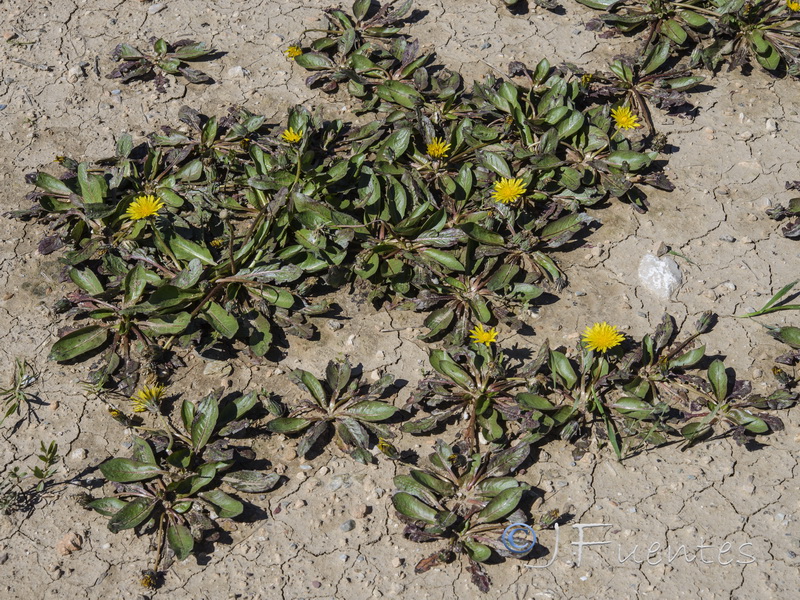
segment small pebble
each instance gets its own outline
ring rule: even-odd
[[[330,330],[336,331],[340,329],[344,326],[342,322],[337,320],[332,319],[327,321],[327,325]]]
[[[311,584],[315,589],[317,589],[321,587],[321,582],[317,581],[312,581]]]
[[[300,499],[295,502],[292,506],[296,509],[302,508],[306,506],[307,504],[305,500]]]
[[[121,94],[121,90],[119,89],[113,89],[115,90],[111,90],[110,94],[114,96],[117,96]]]
[[[369,514],[370,510],[369,506],[365,504],[359,504],[351,510],[351,515],[355,518],[364,518]]]
[[[88,455],[87,449],[81,448],[77,448],[71,452],[69,456],[73,460],[85,460]]]
[[[152,5],[147,9],[148,14],[154,15],[160,12],[166,8],[165,4],[161,3],[156,3]]]
[[[354,520],[350,519],[346,521],[340,526],[340,528],[343,532],[347,532],[351,531],[355,528],[356,524]]]
[[[398,568],[402,566],[404,563],[404,559],[399,557],[394,557],[391,562],[391,563],[394,568]]]
[[[296,479],[299,481],[304,481],[307,477],[307,475],[303,472],[299,472],[295,475],[295,479]]]
[[[318,469],[317,474],[322,476],[326,475],[329,471],[328,467],[324,466],[323,466]]]
[[[736,240],[737,239],[730,235],[724,235],[719,237],[719,240],[731,243],[735,242]]]
[[[350,557],[346,554],[341,554],[340,553],[339,558],[342,562],[346,562],[349,558]]]
[[[2,552],[4,553],[0,553],[0,565],[3,565],[8,559],[8,553],[6,552]]]

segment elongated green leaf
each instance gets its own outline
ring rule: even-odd
[[[113,458],[100,465],[99,469],[107,480],[122,483],[127,483],[146,480],[154,477],[165,472],[156,465],[124,458]]]
[[[90,268],[82,269],[83,270],[72,267],[69,271],[69,277],[77,286],[92,295],[98,295],[103,293],[104,287],[95,274]]]
[[[329,58],[323,54],[312,52],[305,52],[294,59],[297,64],[308,70],[321,70],[330,69],[334,68],[334,64]]]
[[[219,490],[211,490],[199,493],[200,497],[214,504],[219,508],[218,515],[223,518],[232,518],[241,514],[244,508],[241,502]]]
[[[451,483],[433,475],[417,469],[412,469],[410,474],[413,479],[421,484],[443,496],[452,496],[456,491],[455,486]]]
[[[193,548],[194,542],[191,532],[188,527],[182,524],[176,523],[168,526],[166,534],[168,543],[178,560],[182,560],[188,557],[191,553]]]
[[[706,346],[704,345],[685,353],[669,361],[669,368],[686,367],[695,365],[704,355]]]
[[[236,317],[224,309],[222,306],[215,302],[210,302],[204,312],[213,328],[225,338],[230,339],[234,337],[238,331],[239,327],[239,323]]]
[[[90,352],[102,346],[108,339],[109,332],[106,328],[96,325],[92,325],[79,329],[67,334],[57,341],[52,347],[48,357],[51,360],[59,362],[70,360],[79,356]]]
[[[196,413],[193,420],[191,428],[191,438],[194,451],[199,452],[207,443],[217,423],[219,415],[219,407],[217,398],[213,394],[209,394],[200,401],[196,408]]]
[[[108,497],[103,497],[90,502],[85,506],[105,516],[112,517],[129,503],[118,498]]]
[[[525,489],[520,487],[506,489],[502,491],[484,507],[478,515],[478,519],[483,522],[492,522],[501,519],[515,510],[520,502],[523,493]]]
[[[722,361],[717,359],[710,366],[708,370],[708,377],[717,400],[721,402],[727,397],[728,391],[728,378],[725,370],[725,366]]]
[[[433,260],[444,266],[451,271],[463,272],[465,269],[463,264],[450,253],[444,251],[432,248],[425,248],[419,253],[423,256]]]
[[[189,261],[196,259],[207,265],[214,265],[218,264],[214,260],[209,250],[202,246],[173,232],[169,239],[169,245],[176,258]]]
[[[359,420],[373,422],[381,421],[389,418],[395,414],[397,408],[384,402],[378,401],[362,401],[347,408],[345,413]]]
[[[405,492],[399,492],[392,497],[392,502],[396,510],[400,513],[412,519],[423,521],[431,524],[435,524],[437,511],[417,498]]]
[[[282,417],[274,419],[266,424],[266,428],[270,431],[277,433],[295,433],[301,431],[310,425],[313,421],[308,419],[300,418]]]
[[[292,372],[290,377],[292,381],[302,389],[310,393],[319,406],[325,407],[327,401],[325,392],[323,387],[319,380],[312,374],[306,370],[297,369]]]
[[[108,524],[108,529],[114,533],[127,529],[133,528],[142,523],[149,517],[157,503],[156,498],[143,498],[139,497],[130,502],[112,517]]]
[[[177,335],[183,332],[188,326],[190,322],[190,315],[187,311],[174,314],[166,315],[162,317],[152,317],[145,321],[138,322],[138,326],[146,335],[151,336]]]
[[[40,172],[36,174],[35,185],[49,193],[58,195],[67,196],[72,195],[72,190],[64,183],[60,180],[44,172]]]

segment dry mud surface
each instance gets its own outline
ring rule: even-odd
[[[61,323],[50,307],[65,292],[55,257],[36,253],[42,227],[0,218],[0,361],[6,378],[16,356],[27,357],[42,375],[35,389],[46,404],[13,435],[4,427],[0,444],[0,464],[33,466],[39,441],[57,440],[62,455],[55,487],[30,514],[0,516],[0,598],[9,599],[70,598],[270,599],[407,597],[420,600],[478,596],[468,577],[456,564],[415,576],[413,566],[434,549],[406,541],[389,502],[396,465],[362,466],[329,450],[305,462],[279,438],[256,440],[255,449],[285,475],[284,484],[269,494],[251,497],[251,519],[223,524],[226,533],[215,545],[171,568],[160,591],[148,592],[135,583],[150,558],[148,537],[109,533],[104,518],[78,507],[71,478],[95,478],[94,467],[113,454],[126,455],[130,439],[79,386],[86,367],[47,363],[45,357]],[[560,257],[571,280],[558,301],[529,316],[534,336],[502,339],[504,345],[537,349],[543,339],[570,346],[585,326],[599,319],[618,324],[633,337],[651,331],[666,309],[681,322],[709,308],[720,315],[719,324],[707,338],[708,353],[726,356],[726,364],[765,390],[772,359],[785,350],[755,322],[731,318],[757,306],[798,274],[798,243],[781,237],[763,209],[788,199],[783,182],[799,179],[800,129],[797,81],[774,79],[757,70],[751,76],[722,72],[695,101],[700,108],[694,118],[654,115],[672,145],[668,169],[676,191],[650,193],[651,211],[640,216],[619,203],[593,212],[603,223],[580,249]],[[321,106],[328,117],[348,112],[347,96],[328,97],[304,87],[304,72],[281,54],[304,27],[314,27],[328,1],[166,0],[159,5],[131,0],[0,0],[0,30],[25,44],[3,43],[0,49],[0,212],[20,207],[28,190],[23,175],[43,167],[57,173],[56,155],[91,161],[112,154],[116,135],[127,130],[137,139],[164,124],[177,124],[177,110],[185,103],[209,115],[238,103],[278,124],[291,104]],[[567,508],[575,517],[558,531],[541,534],[546,555],[526,562],[510,560],[488,568],[494,584],[487,598],[787,598],[800,587],[800,503],[798,453],[800,410],[782,414],[787,429],[765,439],[766,447],[751,453],[727,440],[702,444],[683,453],[673,446],[617,462],[606,448],[573,461],[569,447],[550,443],[523,477],[545,496],[545,507]],[[474,80],[517,59],[533,65],[542,57],[600,69],[613,54],[634,46],[624,39],[604,40],[583,28],[593,12],[568,0],[559,17],[535,8],[514,16],[493,0],[419,0],[411,34],[437,50],[438,61]],[[381,369],[409,382],[396,401],[402,404],[420,376],[426,355],[418,336],[422,315],[376,312],[342,298],[346,325],[335,334],[322,323],[320,342],[293,341],[284,362],[257,366],[240,357],[225,364],[207,363],[190,353],[170,389],[196,398],[221,384],[235,391],[265,387],[292,400],[296,392],[283,373],[298,366],[317,373],[329,357],[346,355],[368,373]],[[109,53],[120,41],[143,45],[150,36],[204,40],[226,54],[203,67],[217,82],[211,86],[185,85],[172,79],[167,95],[155,95],[151,82],[120,83],[103,77],[114,68]],[[677,260],[685,282],[670,300],[661,299],[640,286],[637,275],[639,259],[663,242],[693,261]],[[63,557],[55,545],[71,532],[82,536],[81,549]],[[403,442],[424,456],[433,438]],[[786,313],[776,313],[767,323],[786,324]],[[605,544],[579,547],[581,530],[585,541]]]

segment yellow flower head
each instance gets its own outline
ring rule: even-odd
[[[215,248],[219,248],[224,246],[225,242],[226,241],[224,237],[218,237],[211,240],[210,245]]]
[[[303,54],[301,47],[295,45],[291,45],[283,52],[288,58],[293,59]]]
[[[152,195],[143,195],[134,199],[127,209],[126,214],[130,220],[138,220],[150,217],[156,214],[164,205],[161,200]]]
[[[493,200],[505,204],[516,202],[526,191],[526,187],[521,178],[511,179],[503,177],[494,184],[494,191],[492,195]]]
[[[793,12],[800,12],[800,1],[792,0],[787,0],[786,4],[788,9]]]
[[[165,387],[161,385],[156,385],[152,386],[146,386],[143,388],[131,398],[132,408],[133,412],[156,412],[159,408],[160,402],[164,395]]]
[[[611,110],[611,115],[615,122],[617,128],[626,130],[641,127],[641,125],[638,121],[638,116],[627,106],[622,106]]]
[[[497,332],[495,328],[491,328],[488,330],[484,330],[483,324],[479,323],[476,327],[470,330],[470,336],[474,343],[482,343],[489,347],[492,342],[496,342]]]
[[[285,141],[291,143],[296,143],[301,140],[303,135],[303,131],[296,131],[290,127],[281,134],[281,138]]]
[[[446,157],[451,147],[451,144],[446,142],[443,138],[434,137],[431,143],[427,145],[427,154],[434,159],[438,159]]]
[[[140,585],[148,589],[152,590],[158,588],[158,575],[154,570],[148,569],[143,571],[140,580]]]
[[[610,325],[605,322],[600,323],[596,323],[586,329],[583,334],[582,341],[588,350],[593,351],[597,350],[604,353],[609,350],[617,346],[624,340],[624,336],[618,332],[616,327]]]

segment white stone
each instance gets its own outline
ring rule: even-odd
[[[682,282],[682,276],[679,268],[676,262],[670,257],[665,257],[659,258],[648,252],[641,260],[638,271],[639,279],[642,285],[652,293],[662,298],[668,298],[675,292]]]

